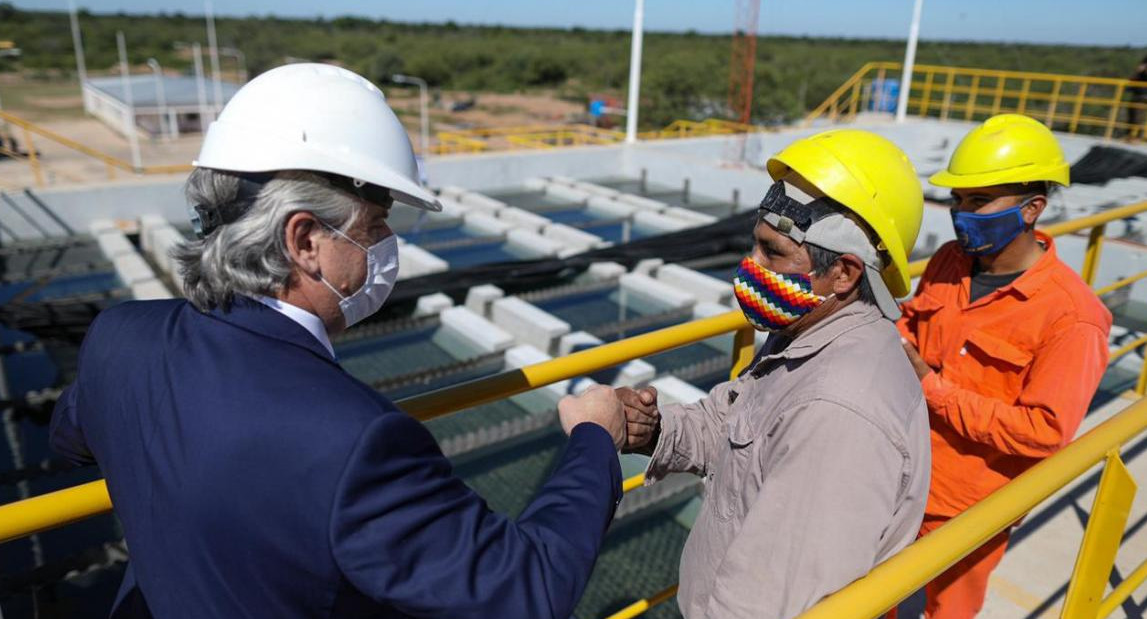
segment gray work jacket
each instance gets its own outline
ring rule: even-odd
[[[686,543],[681,560],[678,604],[687,619],[786,618],[796,615],[857,578],[917,538],[928,493],[930,458],[928,417],[920,383],[906,357],[895,326],[874,307],[854,301],[789,342],[778,336],[770,337],[748,370],[735,380],[715,386],[704,400],[661,408],[661,433],[647,472],[647,485],[673,472],[691,472],[706,478],[704,504]]]

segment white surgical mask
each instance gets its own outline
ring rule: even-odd
[[[320,279],[340,299],[339,306],[348,328],[377,312],[384,304],[394,287],[399,272],[398,243],[397,235],[392,234],[369,247],[364,247],[342,232],[327,226],[330,230],[364,251],[367,256],[365,280],[361,287],[349,296],[343,296],[336,288],[320,275]]]

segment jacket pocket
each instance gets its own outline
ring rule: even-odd
[[[1033,359],[1033,353],[1022,348],[1001,337],[982,330],[973,330],[967,334],[965,341],[957,353],[958,357],[945,366],[949,370],[957,368],[964,381],[975,384],[981,392],[993,394],[1006,400],[1013,400],[1018,397],[1023,385],[1023,380]]]
[[[753,473],[752,468],[757,460],[756,455],[765,440],[742,413],[727,421],[727,448],[721,455],[712,488],[715,511],[719,518],[726,520],[743,517],[745,510],[744,504],[746,499],[743,495],[747,486],[752,483]]]

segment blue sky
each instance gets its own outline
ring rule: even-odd
[[[925,0],[920,38],[936,40],[974,40],[1085,44],[1147,47],[1147,0]],[[298,17],[353,15],[397,21],[436,22],[451,20],[462,23],[629,29],[632,19],[633,3],[625,0],[504,0],[483,2],[474,0],[378,0],[371,2],[348,0],[214,0],[219,15],[276,15]],[[913,0],[761,0],[760,33],[767,34],[844,36],[868,38],[906,38]],[[646,0],[646,28],[651,30],[717,32],[730,32],[733,22],[734,0]],[[94,12],[153,13],[163,11],[200,14],[204,8],[200,0],[77,0],[77,4]],[[67,9],[67,0],[14,0],[20,8]]]

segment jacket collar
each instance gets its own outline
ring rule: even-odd
[[[229,311],[224,311],[219,307],[210,312],[211,316],[245,330],[303,348],[328,361],[336,362],[329,351],[305,328],[281,313],[255,300],[242,296],[236,295]]]
[[[1044,247],[1045,252],[1033,265],[1009,285],[999,289],[998,294],[1013,291],[1025,299],[1033,297],[1047,280],[1058,261],[1054,238],[1039,230],[1035,230],[1036,240]],[[960,272],[963,288],[970,289],[970,281],[975,258],[961,252],[957,253],[960,264]],[[970,305],[978,305],[982,301],[994,296],[990,294]]]
[[[787,346],[775,353],[771,352],[784,345],[786,339],[773,335],[768,338],[772,345],[767,342],[753,366],[752,375],[757,378],[764,374],[766,362],[779,359],[802,359],[815,355],[837,338],[859,327],[884,319],[878,307],[864,303],[854,301],[830,315],[789,342]]]

